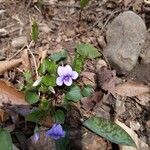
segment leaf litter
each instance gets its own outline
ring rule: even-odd
[[[101,89],[100,91],[96,92],[95,91],[91,97],[88,97],[84,99],[87,100],[83,102],[83,104],[81,100],[82,106],[83,108],[87,110],[93,110],[94,112],[94,108],[97,107],[100,102],[103,101],[102,95],[106,96],[107,97],[105,94],[106,93],[108,92],[108,94],[115,95],[117,90],[118,95],[123,96],[127,96],[131,97],[137,93],[135,92],[140,92],[141,94],[136,97],[138,97],[144,94],[144,95],[146,94],[143,90],[147,91],[147,88],[143,86],[139,85],[120,85],[116,85],[116,76],[115,72],[111,70],[106,67],[104,70],[104,68],[102,69],[101,67],[101,71],[98,71],[98,79],[102,80],[98,82],[98,87],[102,88]],[[12,109],[16,111],[17,113],[17,110],[19,115],[21,112],[26,111],[26,109],[24,110],[24,105],[18,105],[18,102],[17,105],[12,105]],[[56,42],[52,40],[51,37],[48,37],[49,42],[53,41],[52,42],[50,45],[52,45],[51,49],[57,48],[55,48],[57,44],[59,45],[60,43],[54,43]],[[50,49],[46,47],[47,45],[47,44],[43,42],[44,40],[42,42],[44,49]],[[125,5],[131,5],[129,4],[133,1],[130,0],[126,0],[127,4]],[[86,18],[89,17],[89,12],[87,16],[86,14],[86,10],[85,12]],[[58,28],[54,26],[55,27],[51,26],[54,28],[54,32]],[[105,99],[104,101],[109,103],[107,99],[108,98],[103,98]],[[105,110],[109,112],[110,114],[109,109],[107,109]],[[8,96],[6,93],[6,97],[10,97],[12,96]],[[72,9],[69,9],[69,11],[72,11],[73,7]],[[134,91],[130,90],[132,89],[133,86]],[[47,19],[49,19],[49,16],[47,16]],[[11,67],[8,67],[8,69],[11,69]],[[144,98],[140,100],[144,100],[146,98]],[[54,38],[53,35],[52,33],[52,38]],[[58,25],[59,25],[59,23],[55,23]],[[45,44],[46,46],[44,47],[43,45]],[[113,101],[114,101],[114,99],[110,99]],[[63,38],[66,40],[69,40],[67,39]],[[82,40],[86,40],[85,38]],[[37,48],[35,45],[35,49]],[[15,104],[14,100],[12,100]],[[125,92],[126,94],[122,93]],[[27,7],[30,8],[30,7],[31,6]],[[110,9],[112,9],[111,6]],[[80,27],[83,28],[83,26]],[[3,73],[5,71],[4,69]],[[24,112],[25,115],[26,112]],[[69,20],[68,17],[67,19]],[[40,32],[39,35],[40,37]],[[35,40],[36,42],[36,37]],[[45,58],[45,53],[44,56]],[[46,7],[45,5],[44,7]],[[106,15],[105,13],[104,15]],[[63,34],[62,36],[64,36]],[[89,36],[88,34],[87,36]],[[92,36],[91,34],[90,36]],[[24,64],[23,66],[25,66]],[[124,82],[123,84],[125,84]],[[6,102],[8,102],[7,100]],[[108,2],[109,4],[109,1]],[[53,17],[52,18],[53,20]],[[11,62],[10,63],[11,65]],[[138,88],[139,87],[141,88]]]

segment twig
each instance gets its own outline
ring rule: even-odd
[[[72,22],[72,20],[62,19],[57,18],[53,18],[52,20],[60,22]]]
[[[56,7],[62,7],[75,8],[79,8],[77,9],[82,8],[78,5],[72,5],[60,4],[55,4]],[[44,5],[46,5],[45,3]]]
[[[111,13],[111,14],[107,19],[102,27],[100,31],[100,35],[101,34],[106,26],[110,20],[114,15],[115,14],[121,11],[122,10],[118,10]]]
[[[23,47],[14,54],[9,58],[6,60],[9,61],[15,57],[22,51],[23,51],[26,46],[25,44]]]
[[[39,76],[38,73],[38,69],[37,65],[36,60],[29,46],[27,44],[27,48],[33,59],[34,64],[35,68],[36,77],[38,80]],[[32,40],[30,44],[32,45]]]

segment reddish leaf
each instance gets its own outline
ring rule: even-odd
[[[24,92],[21,92],[16,89],[10,85],[5,82],[6,81],[0,80],[0,106],[4,105],[1,103],[9,103],[19,105],[27,105],[29,104],[25,101],[25,97],[23,93]]]
[[[108,69],[106,66],[102,66],[104,67],[101,67],[99,72],[98,73],[98,83],[101,88],[106,91],[108,91],[108,93],[110,93],[114,95],[115,91],[116,76],[116,72]]]
[[[103,94],[100,90],[99,92],[95,92],[89,97],[85,97],[81,99],[82,106],[84,109],[89,111],[89,110],[93,109],[96,104],[100,101],[103,95]]]

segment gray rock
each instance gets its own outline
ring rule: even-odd
[[[108,28],[106,35],[107,41],[107,45],[104,51],[105,56],[107,57],[113,67],[117,70],[123,72],[132,70],[135,65],[136,65],[138,58],[140,54],[141,49],[146,37],[146,27],[144,22],[138,15],[131,11],[128,11],[121,14],[114,19]]]
[[[12,40],[11,46],[14,48],[20,48],[24,46],[28,43],[27,38],[26,36],[23,36],[15,38]]]
[[[148,33],[147,36],[146,40],[141,51],[140,56],[142,59],[142,63],[145,64],[149,64],[150,62],[150,33]]]

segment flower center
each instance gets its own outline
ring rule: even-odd
[[[64,78],[64,80],[69,81],[69,80],[71,76],[70,75],[66,75]]]

